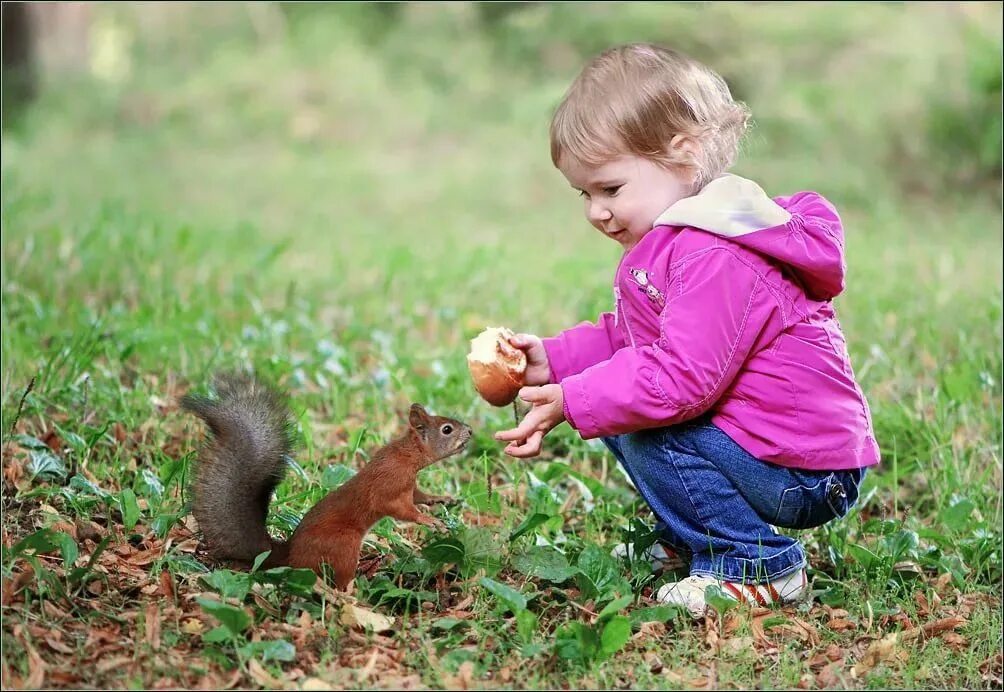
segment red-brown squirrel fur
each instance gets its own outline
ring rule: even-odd
[[[415,485],[419,469],[464,450],[472,429],[460,421],[428,414],[420,404],[411,405],[408,431],[373,453],[370,461],[352,478],[322,499],[307,513],[286,543],[272,539],[266,529],[266,518],[273,491],[282,480],[293,443],[293,427],[288,406],[278,391],[251,377],[226,373],[215,378],[216,399],[190,395],[182,398],[182,406],[205,421],[211,433],[199,456],[193,480],[193,512],[202,532],[206,548],[214,560],[251,564],[259,553],[272,551],[264,563],[265,568],[285,565],[312,569],[320,574],[323,563],[331,566],[337,587],[345,590],[355,576],[362,540],[374,523],[385,516],[435,527],[439,520],[419,511],[417,505],[451,501],[448,497],[427,495]]]

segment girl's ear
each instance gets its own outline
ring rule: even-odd
[[[679,170],[681,174],[690,178],[688,182],[692,183],[696,180],[699,160],[702,152],[701,145],[688,135],[678,134],[671,139],[667,149],[671,160],[680,162],[681,166]]]

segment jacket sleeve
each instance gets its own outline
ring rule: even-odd
[[[559,383],[567,377],[581,372],[592,365],[608,359],[625,344],[616,326],[616,319],[614,313],[607,312],[602,314],[596,323],[584,322],[555,336],[542,340],[549,362],[552,383]]]
[[[674,269],[668,282],[667,303],[660,316],[660,337],[654,344],[619,349],[609,359],[561,381],[567,420],[586,439],[675,424],[693,418],[710,409],[730,385],[749,355],[782,331],[782,317],[767,281],[735,250],[719,245],[696,254]]]

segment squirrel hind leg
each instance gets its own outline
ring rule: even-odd
[[[341,534],[336,542],[317,540],[310,536],[296,537],[291,541],[288,556],[288,563],[291,567],[312,569],[320,576],[324,576],[325,571],[329,571],[337,588],[344,591],[348,589],[355,576],[360,554],[362,540],[361,536]]]

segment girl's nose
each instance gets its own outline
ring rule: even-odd
[[[588,219],[592,222],[600,222],[609,220],[611,217],[610,211],[602,205],[598,204],[594,201],[590,201],[588,205],[587,212]]]

